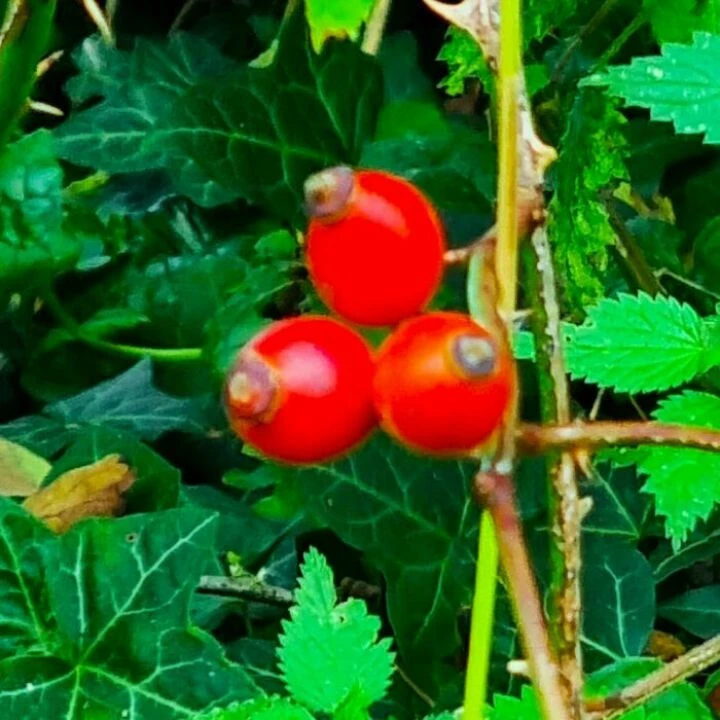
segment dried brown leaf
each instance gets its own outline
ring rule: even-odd
[[[80,520],[91,517],[110,517],[120,515],[125,509],[124,494],[132,485],[136,478],[135,474],[121,459],[118,454],[109,455],[93,464],[68,471],[59,477],[51,484],[37,491],[24,502],[24,507],[34,515],[45,522],[50,529],[58,533],[65,532]]]

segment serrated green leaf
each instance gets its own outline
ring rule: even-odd
[[[655,0],[643,0],[644,9],[648,14],[654,36],[659,43],[674,42],[686,43],[691,41],[693,33],[697,31],[704,31],[716,34],[720,31],[720,3],[716,0],[663,0],[659,2]]]
[[[265,206],[276,215],[292,221],[299,226],[304,225],[302,186],[308,175],[326,166],[357,162],[363,141],[373,133],[382,94],[382,85],[378,63],[350,42],[334,43],[317,56],[310,46],[302,13],[296,12],[283,26],[273,64],[263,69],[250,68],[227,74],[220,80],[198,83],[172,106],[159,131],[148,140],[147,147],[164,150],[178,163],[189,162],[205,171],[228,193]]]
[[[358,39],[362,25],[366,22],[375,3],[375,0],[346,0],[339,2],[332,0],[306,0],[305,5],[305,11],[309,26],[312,45],[316,52],[320,52],[326,40],[331,37],[340,38],[348,37],[353,40]]]
[[[0,500],[0,557],[10,563],[1,588],[3,616],[11,625],[0,662],[0,709],[6,717],[125,718],[129,720],[190,718],[209,708],[251,698],[258,691],[242,669],[227,662],[217,641],[187,624],[189,601],[214,545],[214,520],[205,514],[187,509],[110,521],[85,521],[60,538],[53,537],[39,522],[8,501]]]
[[[720,498],[720,456],[713,452],[683,448],[649,447],[646,455],[638,465],[639,470],[648,476],[643,489],[654,497],[657,513],[665,518],[666,535],[671,538],[675,551],[700,520],[706,520]],[[654,419],[663,422],[709,428],[720,429],[720,397],[703,392],[688,391],[664,399],[653,414]]]
[[[489,714],[489,720],[539,720],[541,716],[535,695],[531,687],[527,686],[523,686],[520,698],[497,695],[493,698],[493,707]]]
[[[677,133],[694,134],[704,134],[705,143],[720,144],[720,131],[717,70],[720,66],[720,36],[696,31],[691,45],[667,43],[661,46],[661,56],[635,57],[629,65],[608,68],[606,73],[589,77],[582,84],[589,86],[607,87],[611,94],[623,98],[628,105],[649,108],[652,120],[672,122]]]
[[[720,585],[710,585],[694,589],[673,598],[660,604],[658,608],[658,613],[661,617],[670,620],[685,630],[698,637],[708,639],[720,633]]]
[[[320,526],[332,529],[347,543],[370,555],[386,578],[388,612],[397,640],[405,671],[428,692],[445,680],[443,659],[458,651],[460,644],[456,615],[461,608],[470,604],[478,521],[477,510],[471,498],[470,483],[476,469],[472,463],[436,461],[410,454],[383,436],[378,436],[345,461],[296,472],[294,479],[299,495]]]
[[[305,709],[295,704],[287,698],[275,697],[268,697],[251,700],[241,704],[237,703],[223,709],[218,709],[197,717],[196,720],[313,720],[313,716]]]
[[[332,571],[323,556],[313,548],[305,555],[294,606],[290,609],[290,621],[284,621],[279,650],[280,665],[290,693],[297,701],[314,711],[335,713],[352,698],[354,707],[368,708],[383,697],[388,687],[393,668],[394,655],[389,649],[390,639],[379,640],[380,618],[368,615],[364,601],[353,599],[338,604]],[[322,683],[317,683],[317,678],[324,678]]]
[[[590,648],[603,654],[607,658],[616,659],[638,655],[644,651],[655,621],[655,586],[651,566],[640,552],[626,542],[605,536],[589,535],[583,541],[583,570],[582,583],[584,610],[583,627],[583,639]]]
[[[189,400],[172,397],[158,390],[152,383],[152,362],[147,359],[139,362],[128,371],[112,379],[70,398],[53,403],[44,409],[51,418],[57,418],[68,424],[84,423],[91,424],[105,424],[116,429],[129,431],[144,439],[153,440],[169,430],[180,430],[197,431],[202,429],[195,416],[194,404]]]
[[[555,170],[556,176],[555,193],[549,205],[549,235],[553,248],[558,277],[566,303],[575,311],[588,303],[598,300],[603,294],[602,278],[608,262],[608,248],[614,244],[616,237],[602,195],[628,176],[624,161],[627,151],[627,142],[622,131],[626,121],[609,100],[597,91],[582,91],[577,97],[568,118],[568,124],[560,145],[560,154]]]
[[[643,292],[635,296],[622,294],[616,299],[605,299],[589,310],[586,322],[578,327],[567,326],[571,331],[566,339],[571,375],[620,392],[636,393],[663,390],[679,386],[704,372],[715,362],[712,356],[707,326],[691,306],[678,302],[675,298],[659,296],[653,299]]]

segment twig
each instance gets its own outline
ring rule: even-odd
[[[280,587],[265,584],[253,576],[235,579],[223,576],[202,576],[198,588],[198,592],[209,594],[221,595],[233,597],[243,600],[285,607],[293,604],[293,593]]]
[[[400,665],[396,664],[394,666],[399,676],[417,696],[425,702],[431,709],[435,707],[435,701],[416,684],[408,675]]]
[[[550,647],[548,632],[538,590],[523,537],[523,532],[514,495],[513,482],[511,475],[490,471],[477,473],[474,483],[474,491],[478,502],[486,508],[490,514],[498,536],[501,564],[508,580],[508,587],[524,647],[529,673],[537,690],[538,701],[544,720],[562,720],[568,717],[560,682],[557,660]]]
[[[183,23],[192,11],[199,3],[202,0],[187,0],[181,8],[170,27],[169,32],[170,33],[176,32],[181,27]]]
[[[518,429],[517,438],[520,451],[530,455],[539,455],[555,450],[595,450],[611,446],[660,445],[716,451],[720,451],[720,431],[698,427],[675,425],[652,422],[596,422],[564,425],[549,425],[521,424]]]
[[[370,55],[377,55],[381,45],[384,32],[392,1],[393,0],[376,0],[376,1],[366,25],[362,42],[361,47],[364,52]]]
[[[613,206],[612,199],[607,199],[605,203],[611,224],[616,234],[616,249],[625,262],[638,287],[651,295],[665,294],[664,289],[648,263],[640,247]]]
[[[581,524],[580,501],[576,476],[576,465],[572,453],[562,452],[559,458],[550,458],[550,505],[551,539],[550,626],[555,642],[560,670],[560,678],[570,715],[575,720],[583,717],[583,675],[580,639],[581,609],[580,577],[581,573]],[[538,366],[543,394],[543,421],[567,424],[571,421],[570,394],[565,365],[561,319],[550,247],[545,229],[539,226],[532,235],[532,244],[535,260],[534,274],[537,279],[533,303],[539,305],[533,324],[538,352]]]
[[[720,635],[702,644],[624,689],[617,694],[601,699],[589,701],[588,706],[593,711],[592,720],[611,720],[646,702],[672,686],[720,662]]]

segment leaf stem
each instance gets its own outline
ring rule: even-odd
[[[293,605],[293,593],[285,588],[265,584],[252,574],[242,578],[233,578],[222,576],[201,576],[197,590],[201,593],[232,597],[242,600],[286,607]]]
[[[97,349],[128,357],[139,358],[148,357],[155,360],[165,362],[192,362],[202,359],[202,348],[154,348],[116,343],[95,337],[85,332],[75,318],[65,309],[53,288],[47,287],[43,295],[44,302],[61,325],[74,339]]]
[[[392,2],[392,0],[376,0],[373,8],[366,25],[361,47],[364,52],[374,56],[378,54],[381,46],[385,28]]]

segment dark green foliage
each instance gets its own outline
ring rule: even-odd
[[[311,0],[287,14],[283,2],[189,3],[178,27],[170,29],[184,2],[112,1],[114,45],[95,32],[80,3],[0,0],[0,131],[0,436],[31,451],[48,488],[67,472],[118,453],[137,475],[120,518],[87,520],[57,537],[10,498],[0,497],[0,716],[78,720],[321,720],[448,720],[461,703],[479,516],[469,488],[478,463],[430,459],[408,452],[379,433],[356,453],[330,465],[298,469],[269,464],[232,436],[220,398],[223,378],[240,346],[275,319],[325,310],[312,289],[303,262],[303,183],[310,172],[343,163],[391,171],[411,180],[437,204],[453,247],[464,245],[491,227],[496,197],[496,96],[492,75],[469,35],[450,29],[417,3],[395,0],[378,57],[360,47],[371,0]],[[598,3],[524,1],[524,60],[538,133],[560,151],[545,185],[575,415],[628,421],[639,412],[664,422],[720,428],[720,202],[718,80],[720,76],[720,4],[715,0],[621,0],[596,15]],[[720,459],[709,451],[653,446],[606,452],[581,487],[594,504],[583,524],[583,642],[590,696],[613,692],[657,668],[659,661],[644,656],[654,629],[673,633],[689,646],[719,632]],[[487,715],[494,720],[540,720],[534,693],[506,664],[523,656],[505,587],[499,587]],[[543,462],[523,460],[517,470],[517,492],[540,587],[549,586],[547,502]],[[684,682],[622,717],[626,720],[709,720],[711,714],[696,684]],[[273,586],[285,600],[278,605],[197,590],[205,575],[228,575],[238,582]],[[532,337],[522,324],[517,330],[525,419],[534,419],[538,402]],[[464,270],[452,269],[432,306],[465,311]],[[36,82],[35,63],[58,46],[68,54]],[[62,119],[28,111],[29,99],[59,107]],[[19,10],[29,31],[18,36],[6,19]],[[527,279],[521,276],[520,307],[532,306]],[[8,456],[0,446],[0,496]],[[386,330],[366,334],[375,344]]]

